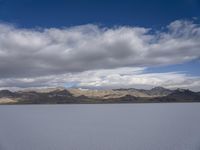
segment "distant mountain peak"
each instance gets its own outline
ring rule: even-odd
[[[169,89],[159,86],[155,86],[157,87],[154,87],[150,90],[169,90]]]
[[[174,91],[179,92],[193,92],[188,89],[184,89],[178,88]]]

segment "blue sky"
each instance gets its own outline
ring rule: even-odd
[[[16,24],[21,27],[28,27],[30,28],[38,26],[41,27],[58,27],[80,25],[84,24],[93,23],[102,24],[106,26],[125,25],[149,27],[154,28],[159,28],[166,25],[175,20],[180,19],[190,19],[193,17],[200,17],[200,0],[134,0],[70,0],[0,0],[0,17],[1,21],[3,21]]]
[[[22,0],[0,0],[0,41],[1,45],[0,50],[1,63],[0,68],[0,87],[4,88],[21,87],[19,88],[30,87],[55,86],[64,86],[101,87],[127,87],[142,86],[146,87],[153,86],[165,86],[171,88],[181,87],[186,88],[188,83],[189,88],[196,90],[200,89],[198,85],[200,76],[200,47],[197,42],[200,38],[200,0],[117,0]],[[175,83],[171,81],[180,78],[179,82]],[[164,83],[170,81],[171,85]],[[51,83],[52,78],[56,80]],[[93,78],[89,80],[91,74]],[[152,81],[148,83],[148,78]],[[89,42],[93,40],[93,44]],[[82,49],[83,42],[85,44]]]

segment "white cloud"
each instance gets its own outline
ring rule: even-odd
[[[36,76],[77,72],[96,69],[103,69],[123,67],[135,67],[142,66],[146,67],[154,65],[165,65],[185,62],[200,57],[200,50],[199,52],[200,44],[200,27],[192,22],[180,20],[173,22],[167,27],[165,32],[151,33],[149,29],[138,27],[128,27],[128,26],[113,28],[102,28],[95,25],[86,25],[60,29],[54,28],[38,30],[34,29],[23,29],[17,28],[7,25],[0,25],[0,77],[21,77]]]
[[[14,88],[41,87],[49,87],[66,86],[70,87],[71,86],[86,88],[109,88],[107,89],[114,88],[143,88],[148,89],[157,86],[161,86],[172,89],[180,88],[184,88],[189,89],[196,91],[200,91],[200,77],[196,76],[188,76],[187,74],[180,72],[156,73],[145,73],[145,68],[119,68],[117,69],[102,69],[98,70],[86,71],[79,73],[70,73],[59,75],[55,75],[39,77],[31,78],[20,78],[2,79],[0,82],[0,86],[4,88]]]
[[[0,24],[0,87],[22,87],[41,86],[58,85],[67,82],[77,82],[81,86],[131,86],[136,84],[149,86],[150,85],[162,85],[168,87],[174,87],[177,85],[185,87],[192,86],[196,87],[199,82],[199,78],[194,77],[190,77],[184,74],[176,73],[150,74],[138,73],[147,67],[183,63],[200,57],[200,26],[191,21],[177,20],[168,25],[165,30],[157,31],[152,33],[151,29],[139,27],[122,26],[113,28],[100,27],[93,24],[65,28],[29,29],[24,29],[4,24]],[[129,72],[131,67],[133,68],[133,72]],[[123,74],[120,72],[126,72]]]
[[[88,71],[71,76],[71,78],[66,78],[71,82],[75,82],[79,83],[79,86],[84,87],[106,88],[151,88],[157,86],[161,86],[172,89],[179,88],[188,88],[195,91],[200,91],[200,77],[196,76],[188,76],[187,74],[180,72],[155,73],[145,73],[145,68],[140,68],[140,71],[139,69],[134,71],[134,69],[129,67],[129,71],[125,72],[122,71],[124,70],[118,71],[120,70],[119,68],[117,73],[116,73],[114,68],[112,72],[106,70],[102,70]],[[103,75],[102,77],[102,73],[103,71]]]

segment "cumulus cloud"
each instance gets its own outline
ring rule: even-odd
[[[117,81],[113,85],[125,83],[126,84],[143,84],[143,81],[151,79],[151,84],[153,85],[162,79],[162,85],[167,79],[164,78],[159,79],[159,75],[151,74],[145,75],[141,74],[137,76],[132,74],[127,75],[118,73],[121,72],[127,72],[127,68],[139,69],[140,71],[146,67],[155,66],[174,64],[186,62],[200,57],[200,25],[190,21],[178,20],[171,23],[163,30],[153,32],[150,28],[135,27],[127,26],[122,26],[110,28],[102,27],[91,24],[86,25],[62,28],[30,29],[18,28],[14,26],[5,24],[0,24],[0,87],[15,86],[19,87],[26,86],[45,86],[50,84],[55,85],[64,82],[78,82],[80,86],[95,86],[95,82],[102,82],[97,84],[106,86]],[[184,75],[174,73],[173,75],[180,75],[179,77],[192,81],[197,79],[190,78]],[[99,76],[104,76],[97,70],[101,70],[102,73],[107,70],[106,76],[103,81]],[[88,77],[94,78],[94,82],[89,81]],[[90,75],[86,76],[91,70],[93,77]],[[166,74],[162,74],[162,76],[169,75],[166,77],[170,78],[171,74],[170,75]],[[74,81],[69,81],[76,77],[78,78]],[[117,67],[124,70],[117,71]],[[99,72],[98,76],[93,72]],[[87,77],[86,82],[82,79]],[[85,74],[80,76],[81,73]]]
[[[0,77],[19,77],[36,76],[56,74],[71,72],[77,72],[96,69],[109,69],[121,67],[126,67],[130,66],[134,67],[143,66],[145,67],[155,65],[163,65],[179,63],[191,60],[200,57],[200,26],[191,22],[178,20],[167,26],[166,31],[161,32],[151,33],[149,29],[138,27],[131,27],[125,26],[113,28],[107,28],[94,25],[86,25],[60,29],[54,28],[36,30],[38,29],[23,29],[3,24],[0,25]]]

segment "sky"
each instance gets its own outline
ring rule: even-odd
[[[28,88],[57,87],[57,86],[101,89],[108,88],[143,88],[148,89],[157,86],[161,86],[172,89],[181,88],[190,89],[194,91],[200,91],[200,0],[117,0],[22,0],[0,0],[0,89],[15,89]]]

